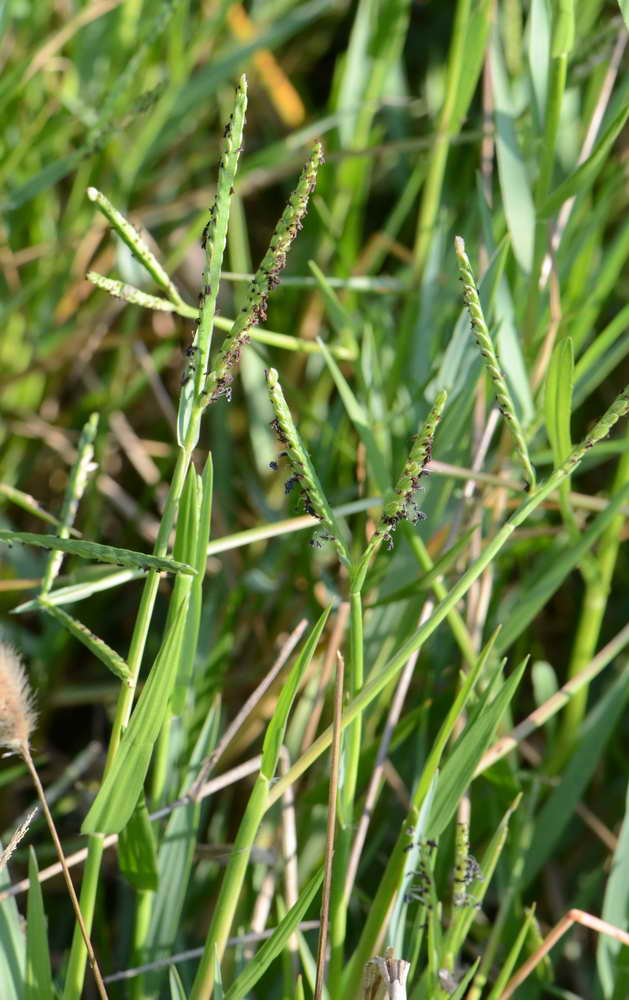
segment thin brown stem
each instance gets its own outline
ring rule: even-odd
[[[104,983],[80,907],[53,818],[48,806],[44,790],[35,767],[28,744],[24,742],[19,746],[19,751],[30,773],[40,801],[60,863],[68,891],[76,917],[87,951],[90,965],[94,975],[98,992],[102,1000],[108,1000]]]
[[[501,995],[500,1000],[509,1000],[519,985],[525,981],[533,970],[563,935],[576,923],[613,938],[625,946],[629,946],[629,933],[589,913],[576,909],[571,909],[551,930],[540,946],[534,953],[520,968],[514,975]]]

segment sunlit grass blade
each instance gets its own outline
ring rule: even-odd
[[[132,569],[116,570],[105,572],[97,567],[96,572],[82,582],[75,583],[49,591],[46,595],[46,601],[47,605],[59,606],[82,601],[96,594],[119,586],[125,583],[142,578],[144,574],[143,570]],[[37,609],[39,599],[35,598],[12,609],[13,615]]]

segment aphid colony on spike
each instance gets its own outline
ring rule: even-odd
[[[298,465],[297,460],[292,458],[288,451],[283,450],[278,457],[288,457],[292,473],[285,483],[285,495],[290,494],[296,485],[301,487],[300,498],[304,512],[318,520],[324,520],[315,508],[310,494],[303,481],[307,478]],[[281,445],[289,445],[288,439],[277,417],[275,416],[270,425]],[[328,534],[320,534],[310,543],[319,548],[322,542],[331,538]],[[279,467],[278,462],[270,462],[270,467],[273,471],[277,471]]]

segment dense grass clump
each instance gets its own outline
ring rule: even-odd
[[[5,615],[0,654],[0,741],[5,750],[0,938],[1,998],[267,998],[533,1000],[544,997],[622,1000],[629,995],[629,837],[625,719],[629,699],[626,522],[629,506],[629,379],[626,10],[596,1],[414,4],[409,0],[208,2],[8,5],[3,78],[3,320],[0,336],[0,584]]]

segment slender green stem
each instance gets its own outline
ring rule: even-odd
[[[134,962],[139,965],[142,961],[142,950],[147,938],[151,921],[154,892],[147,890],[141,890],[136,893],[136,909],[133,934],[133,948]],[[132,981],[130,993],[131,1000],[141,1000],[145,996],[144,989],[144,977],[136,976]]]
[[[359,715],[347,729],[344,740],[344,758],[338,808],[338,830],[335,844],[330,909],[330,960],[328,972],[328,984],[331,997],[339,995],[344,959],[344,946],[346,935],[348,899],[345,889],[347,866],[354,833],[354,812],[362,734],[362,719]],[[352,589],[349,600],[350,606],[350,651],[347,689],[351,697],[355,697],[362,688],[364,680],[363,621],[362,596],[360,590]]]
[[[269,788],[270,782],[260,773],[250,797],[234,844],[221,886],[204,949],[190,995],[189,1000],[211,1000],[214,983],[215,961],[222,959],[240,895],[240,890],[260,823],[268,807]]]
[[[105,776],[113,762],[131,712],[144,650],[158,589],[160,574],[156,571],[150,571],[146,578],[135,623],[127,662],[130,673],[129,682],[120,688],[105,767]],[[190,461],[192,448],[182,448],[178,453],[176,465],[153,553],[160,556],[165,556]],[[81,909],[89,931],[91,927],[102,852],[102,839],[92,835],[89,839],[86,871],[93,872],[93,879],[89,880],[84,876],[81,888]],[[82,989],[85,971],[86,951],[81,937],[75,931],[71,951],[69,969],[63,1000],[78,1000]],[[191,420],[190,431],[192,437],[196,431]]]
[[[100,869],[103,852],[103,836],[98,834],[88,836],[88,851],[81,883],[80,907],[87,932],[91,932],[99,883]],[[63,1000],[78,1000],[82,993],[85,974],[85,966],[87,959],[87,951],[78,922],[74,929],[72,944],[63,993]]]

